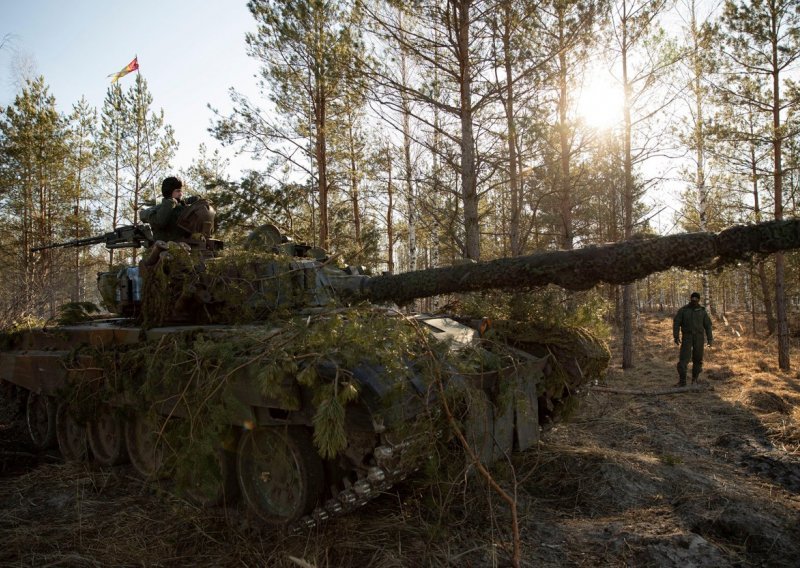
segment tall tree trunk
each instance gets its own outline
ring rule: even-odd
[[[142,167],[142,157],[144,120],[147,118],[143,106],[140,77],[137,73],[137,80],[136,84],[138,104],[135,104],[137,113],[136,128],[136,143],[134,157],[134,187],[132,209],[132,221],[134,225],[138,222],[138,208],[141,189]],[[136,248],[130,248],[130,261],[132,265],[136,265],[138,253]]]
[[[691,12],[690,29],[692,45],[692,86],[694,93],[695,111],[694,138],[696,166],[695,179],[697,204],[699,219],[699,231],[707,231],[707,200],[705,162],[704,103],[702,80],[703,76],[703,68],[701,55],[700,34],[697,23],[695,1],[692,0],[690,8]],[[713,300],[708,270],[702,270],[701,275],[704,302],[711,314],[715,314],[716,308]]]
[[[388,243],[387,269],[390,274],[394,274],[394,263],[393,248],[394,244],[393,209],[393,193],[392,166],[392,156],[389,148],[387,145],[386,155],[388,179],[387,186],[388,203],[386,216],[387,222],[387,239]]]
[[[761,259],[757,264],[759,281],[761,288],[765,311],[768,335],[772,335],[776,333],[777,329],[777,323],[775,319],[771,293],[765,267],[766,260]],[[760,198],[759,194],[757,165],[755,147],[751,141],[750,150],[751,180],[754,203],[754,216],[756,223],[761,222],[762,216],[760,206]]]
[[[780,82],[778,58],[777,34],[774,33],[772,50],[773,66],[773,95],[772,108],[773,128],[772,137],[774,160],[774,188],[775,220],[782,220],[783,216],[782,173],[782,139],[780,111],[781,107],[780,94]],[[782,252],[778,252],[775,257],[775,298],[777,323],[779,369],[786,371],[790,370],[789,336],[786,299],[784,282],[785,260]]]
[[[511,0],[505,0],[502,5],[503,15],[503,27],[502,36],[505,77],[505,104],[507,131],[508,170],[511,208],[508,230],[509,234],[511,256],[517,256],[522,254],[522,244],[520,224],[520,215],[522,207],[521,192],[519,187],[518,170],[516,121],[515,121],[513,72],[511,48]]]
[[[112,229],[116,229],[119,222],[119,204],[121,197],[121,186],[120,173],[121,167],[120,163],[121,147],[119,140],[120,133],[118,126],[115,126],[115,154],[114,159],[115,163],[114,170],[114,193],[112,213]],[[109,270],[113,269],[114,259],[114,251],[112,248],[109,252]]]
[[[353,118],[351,115],[348,126],[348,139],[349,147],[350,169],[351,199],[353,212],[354,232],[355,242],[360,250],[362,246],[361,223],[359,196],[359,182],[357,173],[356,158],[355,136],[353,130]]]
[[[558,56],[559,66],[559,92],[558,103],[559,125],[558,125],[560,153],[560,207],[562,226],[561,247],[566,250],[572,250],[574,242],[572,216],[572,197],[571,162],[571,144],[569,127],[568,123],[569,91],[567,72],[567,40],[564,36],[564,10],[561,6],[558,11],[559,27],[559,52]]]
[[[473,125],[472,84],[472,70],[470,50],[470,33],[472,0],[451,0],[456,21],[457,46],[459,65],[461,144],[461,177],[465,238],[465,258],[480,260],[480,232],[478,210],[477,179]]]
[[[76,183],[74,219],[74,238],[77,239],[81,237],[80,232],[80,224],[79,222],[82,184],[83,134],[81,131],[78,152],[78,166],[77,170]],[[74,288],[71,301],[78,302],[82,301],[81,284],[81,268],[80,263],[81,247],[76,247],[74,260],[75,276]]]
[[[319,246],[325,250],[329,245],[329,216],[328,212],[329,188],[327,173],[327,106],[328,90],[324,75],[320,67],[324,64],[325,56],[322,50],[321,42],[317,40],[317,51],[314,55],[315,64],[314,69],[313,88],[314,92],[313,96],[315,157],[317,163],[319,203]],[[315,12],[314,31],[316,39],[324,37],[324,24],[318,13]]]
[[[632,165],[632,122],[631,118],[632,86],[628,76],[628,45],[627,41],[628,23],[625,19],[622,30],[622,47],[621,51],[624,95],[624,131],[623,135],[624,153],[624,194],[623,199],[624,221],[624,237],[627,241],[632,236],[634,189]],[[634,367],[633,332],[633,292],[631,284],[627,284],[623,286],[622,303],[623,333],[622,356],[622,366],[624,370]]]
[[[406,55],[407,47],[402,20],[402,9],[399,9],[399,16],[401,40],[401,78],[402,84],[401,95],[403,142],[403,162],[405,178],[404,183],[406,202],[406,210],[408,229],[408,250],[409,262],[408,269],[412,271],[417,269],[417,258],[416,219],[417,207],[413,179],[413,170],[411,158],[411,143],[410,118],[411,112],[408,91],[407,93],[408,81],[407,56]]]
[[[319,206],[319,246],[324,249],[328,249],[329,237],[328,212],[328,195],[327,162],[325,102],[320,88],[318,88],[318,100],[315,121],[316,136],[315,141],[315,156],[317,164],[318,178]]]
[[[432,158],[432,181],[433,187],[432,198],[435,204],[439,204],[443,186],[440,160],[441,152],[441,132],[440,109],[438,105],[433,105]],[[432,267],[440,266],[441,243],[445,235],[439,218],[433,220],[432,230],[433,246]],[[438,46],[434,52],[434,88],[431,95],[438,101],[441,95],[439,68],[440,54]],[[437,46],[440,30],[438,26],[433,30]],[[434,311],[438,310],[438,295],[434,300]]]

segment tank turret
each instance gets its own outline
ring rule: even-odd
[[[339,267],[320,249],[291,242],[273,226],[261,227],[249,240],[249,251],[232,253],[226,257],[198,258],[187,248],[161,252],[166,262],[161,263],[157,255],[142,263],[141,271],[152,276],[149,289],[146,280],[143,301],[146,326],[195,319],[204,323],[233,323],[266,318],[271,311],[283,308],[324,307],[361,301],[402,304],[414,299],[444,294],[492,289],[509,290],[554,284],[570,290],[586,290],[600,283],[624,284],[673,267],[691,269],[711,268],[737,262],[753,254],[767,254],[800,247],[800,221],[788,220],[745,226],[735,226],[718,233],[693,233],[641,238],[618,243],[589,246],[576,250],[543,252],[525,256],[435,268],[394,275],[368,276],[358,267]],[[149,307],[149,296],[159,300]]]

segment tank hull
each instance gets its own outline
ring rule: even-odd
[[[481,459],[489,462],[536,444],[540,433],[537,396],[548,360],[515,350],[513,364],[477,372],[451,371],[439,384],[424,375],[422,359],[402,361],[404,372],[388,369],[388,362],[365,359],[345,367],[316,363],[317,385],[302,379],[302,374],[264,377],[263,370],[274,366],[271,352],[286,354],[275,346],[294,337],[283,324],[169,326],[146,329],[122,318],[20,332],[7,337],[0,355],[0,378],[21,390],[29,401],[26,417],[43,446],[57,440],[65,459],[92,459],[107,467],[128,460],[146,477],[181,476],[181,461],[196,459],[193,448],[170,458],[164,451],[174,445],[165,432],[203,427],[202,421],[215,421],[214,428],[205,433],[220,440],[214,453],[212,483],[183,478],[181,485],[201,503],[219,504],[239,491],[255,514],[270,524],[307,528],[331,516],[349,512],[417,469],[433,449],[437,437],[446,430],[438,402],[446,390],[462,391],[462,398],[477,399],[460,418]],[[189,364],[171,383],[154,381],[151,375],[160,373],[157,361],[164,357],[179,358],[247,337],[258,337],[258,348],[225,360],[226,372],[213,374],[218,383],[203,384]],[[479,331],[446,317],[418,316],[404,321],[453,350],[481,349]],[[319,440],[321,408],[332,401],[319,398],[329,384],[346,385],[358,394],[342,404],[341,443],[332,450]],[[265,471],[280,471],[298,492],[288,498],[263,482]],[[310,321],[321,316],[311,314],[294,318],[295,327],[315,327]],[[214,410],[199,418],[202,398]],[[403,319],[389,309],[379,317]],[[263,455],[283,456],[291,467]],[[359,310],[349,310],[347,318],[358,320]]]

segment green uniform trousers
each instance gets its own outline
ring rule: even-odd
[[[681,342],[679,360],[677,367],[679,375],[682,381],[685,381],[689,361],[692,360],[692,374],[693,380],[697,378],[702,370],[703,358],[705,339],[704,334],[698,334],[684,335]]]

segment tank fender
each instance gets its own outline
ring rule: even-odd
[[[62,351],[23,351],[25,352],[5,353],[0,354],[0,379],[6,380],[19,386],[40,394],[53,395],[60,389],[65,386],[68,372],[64,362],[68,352]]]
[[[416,371],[402,383],[398,383],[386,372],[382,366],[364,364],[358,366],[352,370],[353,377],[358,386],[360,401],[373,416],[373,422],[383,423],[386,427],[390,428],[413,418],[423,411],[428,390],[424,380]]]

